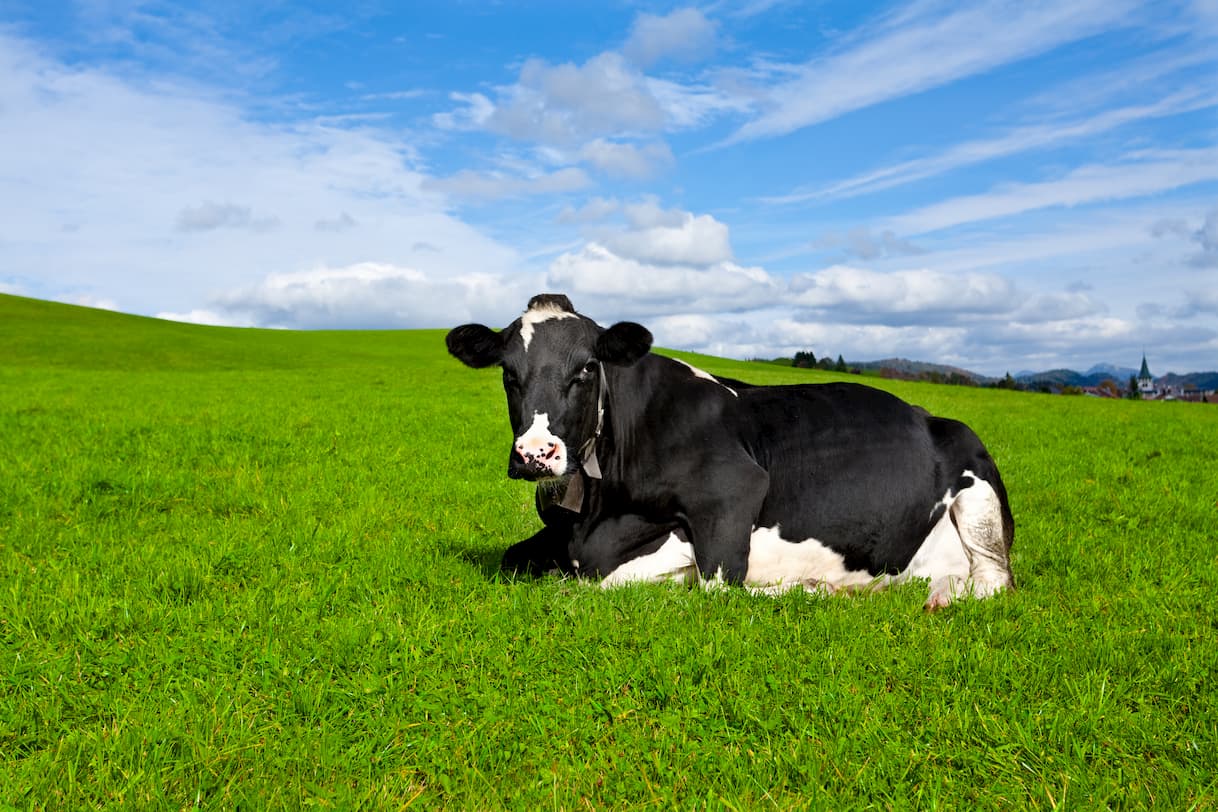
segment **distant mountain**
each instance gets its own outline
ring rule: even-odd
[[[1106,380],[1113,380],[1124,391],[1131,377],[1137,377],[1139,369],[1106,363],[1097,363],[1084,372],[1064,368],[1041,371],[1023,370],[1012,376],[1022,388],[1059,390],[1065,387],[1094,387]],[[902,377],[925,380],[940,377],[947,379],[953,376],[965,377],[980,385],[993,385],[1003,378],[988,376],[955,366],[910,360],[905,358],[887,358],[868,362],[848,362],[849,368],[870,371],[890,370]],[[1154,380],[1168,386],[1194,385],[1203,390],[1218,390],[1218,371],[1179,374],[1169,373]],[[776,359],[776,362],[790,363],[790,359]]]
[[[1184,374],[1168,373],[1157,380],[1168,386],[1180,386],[1188,384],[1196,386],[1202,390],[1218,390],[1218,371],[1207,371],[1209,372],[1188,373]]]
[[[1082,375],[1089,377],[1096,376],[1103,376],[1118,381],[1127,381],[1131,377],[1136,377],[1139,371],[1137,368],[1121,367],[1106,363],[1100,363],[1093,366]]]
[[[915,377],[933,374],[941,375],[945,378],[955,375],[971,379],[979,384],[992,383],[998,379],[955,366],[916,361],[902,358],[888,358],[875,361],[850,363],[850,367],[865,370],[891,370],[906,376]]]
[[[1106,380],[1113,380],[1122,387],[1126,386],[1130,378],[1137,376],[1139,370],[1108,364],[1096,364],[1085,373],[1067,369],[1057,369],[1039,372],[1022,372],[1014,376],[1020,384],[1033,388],[1045,386],[1056,387],[1072,386],[1081,387],[1094,387]],[[1160,383],[1172,386],[1191,384],[1205,390],[1218,388],[1218,372],[1200,372],[1183,374],[1169,373],[1154,379]]]

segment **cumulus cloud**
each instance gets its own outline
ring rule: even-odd
[[[231,204],[218,204],[210,201],[197,206],[184,208],[180,211],[176,221],[176,230],[180,232],[203,232],[221,229],[237,229],[261,232],[272,230],[280,224],[276,217],[255,217],[250,207]]]
[[[634,179],[645,179],[674,164],[674,157],[669,147],[662,142],[653,142],[641,145],[612,141],[604,139],[595,139],[582,147],[579,152],[580,157],[599,170],[610,176]]]
[[[678,209],[664,209],[652,198],[625,205],[595,200],[598,216],[620,211],[626,223],[613,229],[601,228],[578,250],[563,253],[551,263],[546,284],[577,297],[590,297],[609,313],[632,318],[642,315],[665,315],[663,338],[685,347],[699,324],[707,324],[702,314],[743,311],[768,306],[781,295],[784,285],[761,268],[740,265],[733,260],[727,226],[709,215],[697,215]]]
[[[322,267],[307,271],[269,274],[258,283],[215,296],[208,307],[184,313],[162,313],[162,317],[183,321],[236,326],[254,325],[293,329],[331,329],[443,327],[470,320],[507,323],[520,302],[527,301],[532,285],[524,278],[472,273],[443,278],[412,268],[385,263],[370,262],[335,268]]]
[[[685,313],[728,312],[767,306],[779,295],[782,286],[762,268],[742,266],[728,260],[697,266],[667,263],[661,265],[622,255],[602,244],[590,241],[578,251],[564,253],[551,263],[546,282],[553,288],[569,292],[574,296],[594,297],[608,310],[620,313],[659,313],[675,311]]]
[[[665,125],[665,112],[649,89],[642,74],[628,64],[619,53],[604,52],[579,65],[573,63],[551,64],[536,58],[525,61],[516,84],[502,90],[500,100],[483,120],[485,128],[517,139],[547,143],[570,144],[626,132],[656,132]]]
[[[935,318],[975,316],[1007,312],[1011,309],[1014,286],[999,275],[978,273],[948,274],[925,269],[882,272],[842,265],[836,265],[816,272],[799,274],[792,277],[790,303],[819,313],[831,313],[835,319],[851,321],[886,321],[890,323],[913,323]]]
[[[942,326],[897,326],[885,324],[841,324],[832,322],[779,318],[773,321],[764,333],[764,343],[780,348],[787,355],[801,349],[810,349],[818,355],[842,355],[847,361],[860,361],[896,357],[949,359],[957,353],[967,333],[966,328]]]
[[[629,205],[623,209],[631,226],[627,229],[602,233],[599,242],[618,256],[647,264],[705,267],[732,260],[728,226],[709,215],[697,215],[679,210],[663,210],[653,200]]]
[[[28,294],[55,300],[85,290],[117,299],[126,310],[143,313],[219,310],[207,302],[216,292],[243,289],[270,272],[308,269],[319,263],[338,269],[372,257],[414,267],[437,279],[470,271],[512,273],[521,261],[518,252],[448,213],[445,198],[425,188],[415,147],[399,133],[365,126],[322,126],[307,120],[273,121],[234,102],[242,98],[163,78],[154,83],[138,82],[104,66],[62,62],[47,50],[0,30],[0,144],[0,221],[21,239],[3,244],[5,279],[20,280]],[[344,213],[359,226],[336,231],[346,225]],[[415,246],[432,246],[424,255]]]
[[[1014,321],[1024,323],[1042,324],[1046,322],[1067,321],[1092,317],[1105,312],[1107,307],[1083,290],[1069,290],[1062,292],[1053,292],[1039,293],[1025,297],[1015,297],[1016,304],[1009,317]]]
[[[692,62],[709,56],[715,48],[717,36],[717,24],[706,18],[702,12],[694,8],[683,8],[664,16],[642,13],[636,18],[629,36],[622,50],[626,57],[642,67],[647,67],[665,59],[683,62]]]

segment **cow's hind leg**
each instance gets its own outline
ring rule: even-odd
[[[968,561],[968,577],[964,580],[954,574],[933,580],[926,608],[933,610],[947,605],[953,598],[965,595],[983,598],[1014,586],[1009,560],[1009,552],[1013,535],[1013,520],[1002,496],[988,481],[967,472],[962,478],[962,485],[968,484],[958,491],[949,509],[949,516],[955,528]]]

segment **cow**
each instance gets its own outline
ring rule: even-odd
[[[537,501],[544,528],[505,552],[504,568],[537,570],[551,567],[610,586],[642,581],[699,581],[706,585],[740,585],[771,594],[798,587],[826,592],[872,589],[917,578],[931,582],[926,607],[934,611],[963,596],[986,597],[1015,586],[1009,558],[1015,528],[1007,494],[995,463],[978,437],[963,423],[934,416],[879,389],[851,383],[752,386],[718,379],[681,361],[651,353],[652,334],[640,324],[622,321],[605,328],[576,311],[565,294],[533,296],[523,314],[500,332],[480,324],[464,324],[447,333],[446,346],[454,357],[472,368],[501,367],[513,437],[507,475],[538,483]]]

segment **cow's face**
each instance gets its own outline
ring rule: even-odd
[[[651,334],[638,324],[623,321],[606,330],[575,311],[566,296],[549,294],[534,296],[524,314],[500,333],[477,323],[454,328],[445,339],[450,353],[469,366],[477,368],[500,365],[514,440],[509,457],[508,476],[536,480],[564,477],[580,468],[583,453],[597,436],[606,383],[604,364],[628,365],[636,362],[650,350]]]

